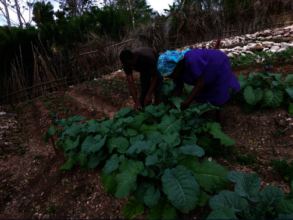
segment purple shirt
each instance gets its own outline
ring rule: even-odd
[[[229,88],[231,88],[236,92],[238,92],[240,88],[240,84],[238,82],[231,69],[229,58],[222,52],[217,50],[197,49],[189,51],[185,54],[186,62],[186,68],[185,72],[179,80],[174,80],[175,84],[183,82],[190,85],[195,85],[197,78],[202,74],[204,74],[205,86],[202,91],[196,99],[197,102],[209,102],[215,106],[221,106],[230,99],[230,95]]]

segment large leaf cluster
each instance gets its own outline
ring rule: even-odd
[[[67,170],[77,164],[83,170],[96,167],[103,161],[104,167],[101,174],[101,179],[104,187],[108,193],[112,194],[117,198],[123,198],[131,194],[135,197],[130,199],[124,210],[124,215],[129,218],[140,213],[145,204],[149,209],[148,218],[177,218],[177,210],[187,212],[199,205],[203,206],[211,198],[205,192],[217,193],[229,186],[229,180],[227,180],[227,169],[214,162],[206,160],[202,163],[198,162],[198,157],[202,157],[206,152],[196,142],[203,137],[205,133],[209,133],[223,145],[230,146],[235,142],[222,132],[219,124],[199,117],[203,112],[218,108],[208,104],[194,104],[184,111],[177,109],[171,109],[169,104],[162,103],[157,106],[153,105],[147,106],[136,115],[133,109],[125,108],[116,113],[113,120],[106,118],[99,120],[90,120],[83,124],[78,121],[86,119],[80,115],[68,119],[56,120],[56,124],[61,128],[56,131],[52,125],[45,139],[57,132],[59,139],[56,145],[63,148],[67,162],[59,169]],[[164,85],[164,95],[167,101],[172,90],[172,85],[167,81]],[[177,103],[183,100],[170,99]]]
[[[293,78],[293,74],[286,76],[285,80],[282,82],[283,74],[259,73],[253,73],[249,75],[248,80],[243,74],[239,75],[238,80],[241,86],[240,91],[237,95],[236,99],[244,99],[244,109],[246,113],[251,113],[255,110],[260,107],[264,108],[265,107],[276,109],[282,105],[289,105],[289,103],[293,101],[293,84],[292,86]]]
[[[216,195],[208,202],[213,211],[209,215],[207,219],[293,219],[293,195],[292,190],[289,196],[285,196],[283,190],[275,186],[268,186],[260,191],[261,185],[260,179],[259,179],[257,174],[246,174],[235,171],[228,172],[228,180],[236,183],[235,192],[225,190]],[[293,181],[290,186],[293,187]]]

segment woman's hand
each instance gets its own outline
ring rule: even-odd
[[[186,102],[182,102],[180,108],[183,110],[187,109],[190,105],[191,103],[188,101],[184,101]]]
[[[138,112],[137,108],[139,108],[143,109],[138,99],[135,103],[134,108],[136,114],[138,114]]]
[[[152,97],[150,95],[146,95],[144,101],[144,106],[146,106],[150,105],[152,101]]]

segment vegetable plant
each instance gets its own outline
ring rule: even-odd
[[[211,197],[206,193],[218,193],[229,186],[229,180],[227,180],[227,169],[213,161],[206,160],[198,160],[206,154],[204,148],[210,144],[205,142],[206,133],[210,134],[212,139],[218,140],[223,146],[232,146],[235,142],[221,131],[220,125],[207,119],[200,118],[201,114],[210,110],[219,109],[207,103],[203,104],[197,103],[192,105],[187,109],[183,111],[179,109],[170,109],[169,99],[178,107],[183,100],[179,98],[170,98],[173,86],[171,82],[165,82],[164,87],[164,98],[168,101],[157,106],[152,105],[140,110],[137,116],[133,109],[125,108],[116,113],[113,120],[107,118],[90,120],[83,124],[77,123],[87,118],[80,116],[75,116],[68,119],[55,120],[55,122],[61,129],[56,130],[52,125],[45,138],[46,142],[51,135],[57,133],[59,138],[57,146],[63,149],[68,162],[59,169],[66,170],[78,165],[83,170],[97,167],[100,163],[104,166],[101,175],[101,180],[106,191],[118,198],[123,198],[132,195],[123,211],[125,217],[130,218],[144,211],[144,206],[149,207],[148,218],[152,219],[173,218],[178,218],[178,210],[185,212],[191,211],[197,206],[204,206]],[[198,143],[199,138],[203,141]]]
[[[256,109],[260,107],[267,107],[275,109],[279,107],[284,104],[288,106],[293,99],[293,84],[292,86],[293,78],[293,74],[289,75],[285,78],[284,83],[282,80],[283,74],[259,73],[253,73],[249,75],[248,80],[243,74],[239,75],[238,80],[240,84],[240,90],[236,96],[236,100],[244,99],[244,109],[246,113],[252,113]]]
[[[257,174],[246,174],[235,171],[228,172],[228,180],[236,183],[235,192],[225,190],[216,195],[208,202],[213,211],[209,215],[207,219],[293,219],[293,195],[292,188],[289,196],[285,196],[283,190],[275,186],[267,186],[262,190],[260,192],[261,184]],[[291,182],[291,189],[293,186],[293,182]]]

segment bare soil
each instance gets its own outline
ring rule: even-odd
[[[113,219],[124,219],[122,211],[127,202],[127,198],[117,200],[105,192],[100,180],[100,173],[103,163],[98,168],[83,172],[78,168],[74,168],[68,171],[60,171],[59,168],[66,162],[62,149],[55,152],[51,140],[47,143],[42,142],[45,134],[55,118],[67,118],[74,115],[85,115],[87,119],[108,117],[112,118],[115,113],[125,106],[133,107],[133,101],[128,92],[111,88],[109,94],[105,95],[100,85],[88,83],[71,87],[64,93],[49,94],[51,98],[45,97],[36,99],[28,103],[21,103],[16,106],[0,106],[0,111],[19,114],[15,117],[9,118],[0,118],[0,219],[17,218],[33,218],[37,219],[62,218],[98,219],[102,218]],[[249,115],[244,113],[243,108],[230,102],[227,106],[227,123],[223,129],[226,134],[236,141],[235,149],[248,152],[258,151],[259,166],[257,171],[253,165],[242,166],[236,163],[231,163],[225,158],[219,158],[218,163],[227,166],[228,170],[236,170],[246,173],[259,173],[262,183],[262,187],[269,185],[275,185],[283,189],[288,194],[290,190],[289,185],[277,172],[273,171],[269,164],[269,159],[280,159],[286,156],[293,156],[293,134],[290,124],[293,119],[286,109],[280,108],[276,110],[264,109]],[[205,217],[211,209],[207,206],[198,208],[188,213],[180,213],[180,218],[189,219]],[[284,73],[285,76],[292,73],[293,68],[291,64],[275,65],[269,72],[274,73]],[[253,72],[264,72],[262,65],[256,65],[245,70],[238,68],[234,68],[235,75],[243,74],[247,75]],[[118,72],[105,77],[106,81],[121,80],[125,82],[126,78],[123,72]],[[143,215],[135,217],[144,220],[147,216],[147,208]],[[134,73],[135,80],[139,83],[139,73]],[[214,117],[212,111],[207,117]],[[54,144],[58,139],[54,137]],[[124,84],[121,82],[122,89]]]

